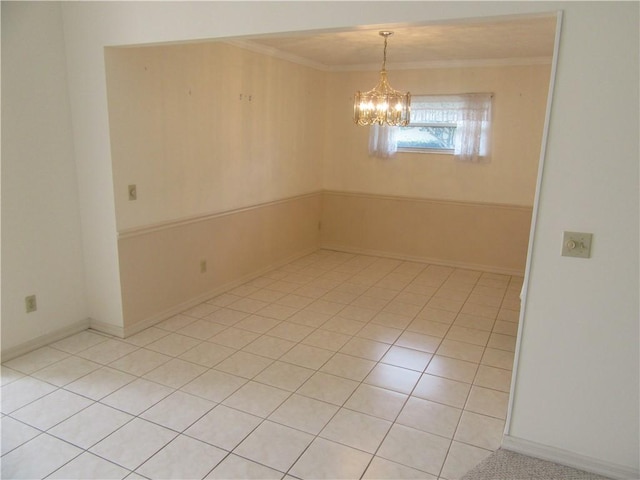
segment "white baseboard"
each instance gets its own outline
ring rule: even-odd
[[[501,447],[507,450],[582,470],[615,479],[623,480],[640,479],[640,470],[610,463],[557,448],[522,439],[508,435],[504,435]]]
[[[1,353],[1,361],[4,362],[25,354],[42,347],[84,330],[90,328],[91,321],[89,318],[75,322],[68,326],[48,333],[11,348],[3,349]]]
[[[43,335],[14,347],[3,349],[0,353],[0,358],[2,362],[10,360],[89,328],[108,335],[123,338],[130,336],[212,298],[273,270],[320,249],[315,247],[290,256],[281,261],[233,281],[220,286],[197,297],[184,302],[128,327],[119,326],[89,318],[74,323],[64,328]]]
[[[319,250],[318,246],[292,255],[283,260],[267,266],[255,272],[249,274],[208,291],[196,297],[181,303],[138,322],[132,325],[124,327],[122,334],[117,336],[125,338],[141,331],[173,316],[185,311],[227,291],[263,275],[266,273]],[[112,333],[99,328],[95,328],[92,322],[92,327],[107,333]]]
[[[99,321],[94,319],[90,319],[90,328],[99,332],[120,338],[124,338],[124,330],[122,326],[120,326]]]
[[[451,267],[471,270],[475,270],[492,273],[516,276],[524,276],[524,270],[507,269],[488,265],[471,264],[460,262],[449,261],[427,257],[403,255],[385,251],[353,248],[340,245],[328,244],[321,244],[320,248],[323,249],[357,254],[383,257],[407,261],[417,262]]]

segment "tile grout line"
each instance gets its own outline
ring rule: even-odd
[[[242,443],[252,432],[266,421],[268,420],[269,416],[279,408],[289,399],[295,394],[302,395],[296,392],[304,385],[317,373],[323,373],[352,381],[355,379],[348,377],[343,377],[334,373],[325,372],[321,372],[321,369],[329,362],[336,357],[339,353],[342,355],[349,356],[353,358],[364,359],[361,357],[347,353],[342,353],[342,348],[352,339],[359,338],[368,339],[365,337],[358,337],[358,334],[365,326],[373,324],[374,325],[379,325],[388,328],[387,325],[375,323],[372,321],[375,316],[385,311],[384,309],[390,305],[401,293],[404,293],[408,285],[412,284],[419,275],[421,273],[428,269],[429,264],[425,264],[425,266],[417,272],[411,272],[411,280],[403,286],[401,290],[396,290],[395,288],[389,289],[389,287],[377,287],[380,288],[386,288],[395,292],[394,296],[387,299],[385,303],[377,309],[372,311],[378,312],[374,316],[367,321],[363,323],[362,327],[358,330],[351,334],[347,334],[340,332],[335,332],[330,330],[326,330],[321,327],[331,320],[337,318],[342,318],[338,315],[348,307],[353,305],[353,303],[356,299],[361,298],[367,296],[365,293],[375,287],[385,278],[389,275],[394,273],[398,273],[404,275],[409,275],[404,272],[400,273],[395,271],[404,264],[411,263],[413,262],[398,262],[395,267],[391,269],[387,268],[385,274],[380,277],[376,274],[377,281],[371,284],[366,284],[368,285],[353,283],[355,285],[359,285],[364,288],[367,287],[364,291],[353,299],[350,303],[344,304],[342,302],[338,302],[342,307],[338,310],[332,313],[329,313],[329,318],[322,323],[316,326],[312,327],[312,330],[306,335],[300,339],[288,350],[287,350],[279,356],[275,358],[270,357],[250,352],[244,350],[251,342],[239,348],[234,347],[235,352],[224,358],[228,358],[234,355],[239,352],[249,353],[253,355],[257,355],[270,360],[272,362],[268,365],[272,365],[276,362],[281,362],[288,363],[280,359],[289,351],[299,345],[304,345],[322,349],[332,353],[320,366],[319,366],[314,369],[314,373],[306,380],[293,391],[283,390],[267,383],[266,384],[254,379],[264,370],[270,366],[266,366],[250,378],[247,381],[246,377],[242,377],[246,382],[231,393],[220,402],[213,402],[217,404],[210,409],[192,422],[186,428],[179,432],[177,434],[173,439],[161,448],[162,449],[167,445],[175,440],[178,436],[183,435],[190,437],[183,433],[191,426],[199,421],[206,415],[218,406],[223,404],[223,402],[233,395],[242,388],[250,382],[255,382],[261,384],[284,391],[286,391],[288,395],[265,417],[261,421],[252,431],[247,434],[244,438],[238,445]],[[195,377],[186,383],[193,381],[203,375],[207,372],[212,370],[221,371],[215,369],[216,366],[225,361],[225,359],[221,360],[210,367],[204,366],[195,362],[191,362],[187,360],[180,358],[183,354],[197,347],[197,346],[209,341],[212,337],[206,340],[196,337],[192,337],[179,332],[180,328],[185,328],[189,325],[201,320],[209,321],[202,317],[192,316],[183,312],[179,315],[184,315],[188,316],[194,320],[189,324],[175,330],[165,330],[161,327],[158,327],[168,333],[146,344],[141,345],[131,344],[138,348],[132,352],[129,353],[129,354],[143,349],[147,351],[158,353],[165,355],[167,353],[157,352],[153,350],[145,348],[151,343],[155,342],[172,334],[180,335],[184,335],[190,338],[198,340],[199,342],[178,355],[168,355],[170,358],[161,364],[156,366],[147,372],[139,375],[135,374],[132,376],[137,377],[113,391],[98,400],[93,399],[77,393],[71,391],[71,393],[90,399],[93,403],[82,409],[74,414],[75,415],[88,408],[96,403],[100,403],[102,405],[107,405],[101,403],[101,400],[118,391],[133,382],[137,379],[142,379],[146,381],[158,384],[172,389],[172,392],[160,399],[152,405],[148,406],[147,408],[131,419],[125,424],[104,438],[107,438],[125,425],[131,422],[135,418],[140,418],[141,420],[148,421],[139,416],[153,407],[164,400],[171,395],[179,391],[182,391],[182,389],[186,384],[182,385],[179,387],[168,386],[158,382],[143,377],[153,371],[161,367],[167,363],[173,360],[180,360],[186,362],[206,368],[201,374]],[[447,328],[443,335],[439,337],[438,345],[433,353],[429,353],[430,357],[428,361],[422,370],[416,370],[400,365],[395,365],[386,363],[383,361],[384,355],[374,362],[374,364],[370,370],[369,369],[369,374],[379,365],[390,365],[416,372],[420,375],[411,390],[408,394],[403,393],[406,397],[401,408],[400,408],[395,416],[393,421],[391,421],[386,433],[382,440],[378,444],[378,445],[369,462],[363,471],[362,475],[364,475],[375,457],[377,452],[380,448],[386,437],[393,426],[395,425],[398,418],[401,414],[407,403],[412,396],[418,384],[421,377],[426,374],[426,371],[437,352],[441,346],[447,335],[451,329],[454,325],[458,316],[462,313],[462,309],[472,293],[472,289],[466,296],[453,321],[449,323]],[[302,343],[307,338],[314,333],[320,331],[324,331],[332,333],[338,333],[346,336],[350,339],[343,343],[338,349],[319,347],[315,345],[311,345]],[[357,382],[358,384],[353,390],[342,404],[337,406],[338,408],[331,418],[325,423],[323,428],[314,436],[314,440],[311,441],[297,459],[290,466],[288,471],[292,468],[300,458],[313,442],[316,438],[325,438],[320,436],[320,434],[323,430],[335,417],[341,409],[344,409],[368,416],[370,415],[373,418],[381,419],[385,421],[389,421],[389,420],[362,412],[345,407],[345,405],[353,395],[358,388],[363,385],[371,385],[364,382],[368,375],[367,373],[363,379]],[[287,306],[293,308],[297,308],[297,313],[306,309],[310,305],[321,299],[327,295],[332,292],[336,292],[345,293],[338,289],[346,283],[352,283],[350,280],[357,276],[361,275],[363,271],[367,269],[377,261],[369,262],[369,265],[360,268],[347,276],[341,280],[332,287],[326,292],[322,295],[304,306],[300,307],[295,307]],[[466,397],[465,404],[461,410],[461,414],[465,411],[466,404],[472,388],[475,384],[480,368],[482,364],[482,360],[488,347],[488,344],[496,326],[497,318],[497,313],[496,316],[493,320],[492,328],[489,333],[489,337],[487,341],[483,347],[483,352],[480,359],[476,365],[476,371],[472,380],[471,380],[469,392],[468,392]],[[395,340],[391,343],[382,342],[388,345],[387,352],[394,346],[402,347],[401,346],[397,344],[398,339],[406,332],[410,332],[409,328],[412,322],[416,320],[418,313],[426,308],[429,302],[427,299],[427,302],[421,306],[417,313],[409,317],[409,322],[404,328],[398,329],[402,332],[395,338]],[[128,354],[122,356],[117,358],[108,364],[104,364],[100,363],[98,368],[91,371],[71,381],[66,384],[61,386],[55,385],[56,389],[54,392],[60,389],[68,391],[65,387],[74,382],[89,375],[94,372],[103,368],[115,368],[110,366],[110,364],[115,362],[122,358],[127,356]],[[334,265],[339,265],[332,268],[317,276],[312,280],[300,285],[297,289],[291,292],[284,295],[285,297],[289,295],[294,295],[294,292],[301,288],[303,288],[314,282],[314,281],[330,272],[338,272],[337,268],[349,262],[349,260],[343,260],[343,261]],[[43,369],[51,366],[62,361],[71,356],[81,359],[88,360],[78,355],[78,354],[96,345],[93,345],[80,350],[78,352],[72,353],[62,350],[58,350],[68,355],[68,356],[44,367],[41,369],[34,371],[34,373]],[[446,279],[441,282],[439,287],[436,289],[434,293],[429,296],[429,299],[433,299],[437,293],[441,289],[442,289],[446,282],[456,270],[461,270],[452,268],[447,275]],[[278,319],[279,323],[275,325],[267,331],[263,332],[252,332],[259,336],[253,341],[255,341],[268,335],[269,331],[279,325],[290,317],[296,314],[296,312],[285,319]],[[514,277],[510,277],[510,280],[504,290],[500,306],[498,308],[498,314],[503,307],[504,300],[509,290],[509,287],[513,278]],[[219,332],[213,335],[214,336],[233,327],[237,323],[243,320],[239,320],[229,325],[223,325],[224,328]],[[453,441],[453,437],[450,439],[448,439],[450,442],[448,451],[444,458],[443,463],[441,467],[440,472],[441,473]],[[283,305],[277,303],[279,299],[273,300],[275,301],[265,302],[267,304],[259,309],[268,307],[270,305]],[[50,393],[36,399],[26,404],[19,407],[15,410],[18,410],[40,399],[45,397],[51,393]],[[226,454],[221,461],[216,464],[211,471],[212,471],[234,451],[232,450]],[[312,265],[320,262],[310,262],[306,267],[302,267],[296,271],[299,272]],[[247,318],[252,315],[259,314],[259,311],[252,313],[247,312],[243,311],[242,313],[248,314],[243,318]],[[454,437],[460,422],[461,415],[454,430]],[[62,420],[55,425],[49,428],[48,430],[63,422],[69,418]],[[118,371],[131,375],[131,373],[123,370],[115,369]],[[152,423],[160,426],[164,428],[168,428],[163,425],[150,421]],[[157,453],[156,451],[152,456],[146,459],[141,465],[148,461],[151,457]],[[337,442],[350,448],[355,448],[348,445]],[[387,387],[376,387],[381,388],[385,390],[389,390]],[[312,397],[306,397],[308,398],[312,398],[317,401],[323,401]],[[228,308],[216,306],[218,311],[222,308]],[[413,347],[404,347],[403,345],[402,348],[407,348],[413,350]],[[33,378],[31,374],[26,374],[24,375]],[[240,298],[249,298],[250,293],[249,295]],[[203,302],[203,304],[208,302],[214,299],[210,299],[210,300]],[[293,363],[291,365],[301,366],[300,365]],[[100,442],[105,439],[100,439],[96,444]],[[478,280],[473,284],[477,286]],[[39,435],[47,431],[40,431],[41,432]],[[357,258],[359,257],[351,256],[351,258]],[[415,350],[415,351],[419,352],[423,352],[420,350]],[[293,428],[286,425],[283,425],[289,428]],[[333,300],[323,300],[331,302]],[[10,414],[6,416],[8,416],[13,419]],[[111,460],[104,459],[106,460],[113,463]],[[130,415],[129,411],[124,413],[126,413]],[[64,440],[62,440],[66,443],[70,443]],[[15,370],[22,374],[19,370]],[[19,448],[22,444],[21,445],[14,448]],[[88,452],[88,449],[83,450]],[[498,348],[499,351],[503,349]],[[169,428],[169,430],[176,431]],[[68,462],[67,463],[73,461],[73,459]],[[378,340],[371,340],[374,341],[380,341]],[[447,357],[450,358],[456,358],[454,357]],[[238,328],[242,329],[242,327],[238,327]],[[278,338],[277,336],[272,338]],[[55,349],[57,347],[51,347]],[[368,359],[364,360],[372,361]],[[447,376],[442,378],[448,378]],[[487,386],[482,388],[488,388]],[[389,391],[395,391],[394,389]],[[233,408],[232,406],[227,408]],[[347,273],[345,272],[339,272],[342,273]],[[498,367],[492,367],[495,368],[500,368]],[[200,398],[205,398],[201,397],[197,396]],[[111,408],[115,408],[113,407],[109,406]],[[479,273],[482,275],[482,272]],[[238,376],[233,374],[231,375]],[[107,338],[105,341],[109,339]],[[116,409],[120,411],[122,410]]]
[[[377,448],[373,454],[368,464],[360,477],[362,479],[366,473],[377,454],[387,437],[389,433],[393,427],[396,423],[413,394],[420,380],[418,380],[413,387],[403,403],[402,407],[398,411],[394,419],[386,433],[382,439],[379,443]],[[431,356],[431,357],[425,366],[421,374],[422,375],[426,370],[433,359],[434,356],[449,330],[450,330],[451,326],[449,327],[440,341],[436,350]],[[448,452],[446,453],[443,462],[443,464],[446,459]],[[448,279],[451,275],[451,272],[447,277]],[[441,287],[439,287],[434,294],[438,291]],[[424,472],[430,474],[430,472]],[[445,279],[443,283],[447,280]]]

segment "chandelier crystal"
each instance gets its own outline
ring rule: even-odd
[[[410,108],[411,96],[409,92],[403,93],[392,88],[387,80],[386,61],[387,39],[394,33],[390,31],[380,31],[379,35],[384,37],[384,50],[382,68],[380,72],[380,80],[374,89],[363,93],[359,91],[354,95],[354,122],[359,126],[374,125],[405,126],[409,124],[410,118]]]

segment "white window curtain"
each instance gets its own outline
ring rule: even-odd
[[[456,123],[458,119],[458,114],[463,104],[463,95],[431,95],[427,96],[412,96],[410,124],[428,124],[451,123]]]
[[[456,160],[467,162],[475,162],[488,161],[489,157],[491,114],[492,94],[480,93],[476,94],[466,94],[460,96],[461,101],[457,111],[455,146],[454,156]]]
[[[485,162],[490,160],[491,119],[492,115],[492,93],[473,93],[467,94],[419,96],[412,97],[411,112],[411,124],[456,124],[454,158],[459,161],[468,162]],[[399,127],[392,127],[375,125],[371,127],[369,141],[369,155],[383,158],[393,157],[397,150],[396,133]]]
[[[400,127],[395,127],[391,126],[374,124],[370,127],[369,142],[369,155],[374,157],[383,158],[390,158],[394,156],[397,151],[397,142],[396,138],[398,129]]]

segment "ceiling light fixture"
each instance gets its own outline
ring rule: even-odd
[[[410,118],[410,106],[411,96],[409,92],[403,93],[393,89],[387,81],[386,62],[387,39],[394,33],[390,31],[380,31],[379,35],[384,37],[384,51],[380,82],[374,89],[364,93],[357,91],[354,97],[354,123],[364,126],[376,124],[394,126],[405,126],[409,124]]]

